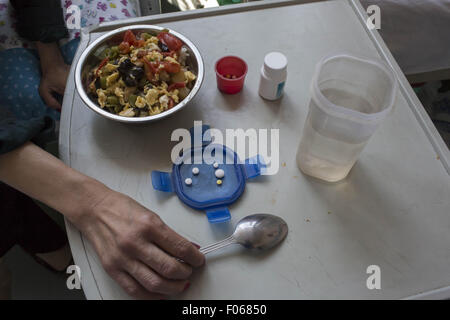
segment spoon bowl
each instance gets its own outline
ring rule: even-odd
[[[286,236],[288,232],[288,226],[284,220],[277,216],[266,214],[252,214],[240,220],[237,225],[233,236],[238,243],[249,249],[264,250],[272,248],[282,241]]]
[[[217,243],[200,248],[200,251],[204,254],[220,249],[229,245],[237,243],[248,249],[261,251],[269,249],[275,246],[284,240],[288,232],[288,227],[286,222],[280,217],[269,214],[254,214],[245,217],[237,223],[234,233],[229,237]]]

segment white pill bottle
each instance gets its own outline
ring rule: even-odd
[[[262,98],[269,100],[276,100],[280,98],[284,92],[284,88],[287,76],[287,60],[286,56],[281,53],[277,52],[271,52],[266,55],[264,59],[264,63],[261,69],[260,74],[259,93]]]

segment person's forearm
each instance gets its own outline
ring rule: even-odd
[[[101,183],[72,169],[59,160],[35,145],[31,143],[26,144],[6,154],[0,155],[0,180],[14,188],[44,203],[65,215],[68,219],[76,225],[80,223],[84,215],[88,214],[97,202],[101,201],[104,196],[111,190]]]
[[[192,273],[192,267],[201,267],[205,262],[204,255],[199,251],[199,247],[179,235],[164,223],[159,216],[138,203],[130,197],[114,191],[97,181],[73,170],[54,157],[31,143],[27,143],[21,147],[0,156],[0,180],[59,211],[75,225],[91,243],[107,273],[114,279],[133,297],[149,299],[162,299],[167,295],[178,294],[190,287],[188,279]]]
[[[52,66],[64,64],[64,60],[61,53],[59,46],[56,42],[51,43],[35,42],[37,50],[39,55],[41,68],[43,73],[47,70],[51,69]]]

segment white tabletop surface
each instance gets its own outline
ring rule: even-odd
[[[376,45],[356,12],[359,5],[350,0],[339,0],[303,5],[272,2],[272,8],[243,4],[239,12],[222,15],[220,9],[199,10],[194,20],[188,13],[164,15],[147,19],[152,23],[169,27],[183,34],[196,44],[203,56],[205,65],[205,81],[199,93],[189,106],[166,120],[142,126],[129,126],[103,119],[83,105],[75,91],[72,76],[66,91],[62,117],[60,150],[62,159],[72,167],[135,199],[161,216],[165,222],[185,237],[204,246],[230,233],[231,225],[250,213],[267,212],[283,216],[290,228],[287,239],[279,248],[262,255],[249,254],[239,247],[233,247],[208,257],[206,266],[194,274],[190,289],[177,299],[224,299],[383,298],[404,298],[422,293],[439,292],[435,297],[449,297],[450,280],[450,178],[438,154],[440,141],[429,142],[435,131],[426,133],[423,128],[423,112],[412,109],[411,102],[417,103],[403,77],[394,112],[381,126],[370,142],[346,180],[336,184],[327,184],[303,175],[296,166],[295,154],[308,109],[310,83],[315,65],[322,56],[338,51],[385,59],[399,71],[383,43]],[[170,171],[171,132],[177,128],[191,128],[195,119],[217,128],[280,128],[280,168],[278,174],[249,182],[243,195],[231,208],[232,224],[213,227],[209,224],[205,215],[182,204],[176,196],[168,196],[153,190],[149,174],[153,170]],[[128,298],[125,294],[104,271],[92,247],[72,225],[66,223],[75,261],[82,269],[83,287],[88,299]],[[263,101],[257,94],[259,71],[265,53],[276,50],[283,52],[289,61],[285,96],[278,102]],[[229,96],[217,92],[213,64],[219,57],[229,54],[239,55],[247,61],[249,69],[244,89],[240,94]],[[381,269],[381,290],[368,290],[366,285],[368,265],[378,265]],[[100,34],[98,30],[90,35],[84,35],[81,48]]]

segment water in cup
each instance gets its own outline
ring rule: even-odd
[[[306,174],[326,181],[333,182],[341,180],[345,178],[357,160],[360,154],[381,122],[385,118],[392,108],[394,101],[396,86],[395,78],[389,68],[380,63],[366,60],[347,55],[341,55],[326,58],[319,63],[313,81],[311,90],[312,96],[309,107],[309,111],[303,131],[297,154],[297,165]]]
[[[349,140],[343,135],[335,134],[327,136],[327,132],[321,132],[320,127],[314,128],[311,117],[307,118],[302,138],[297,155],[297,161],[298,165],[304,173],[331,182],[338,181],[346,177],[356,161],[359,155],[369,140],[360,141]],[[333,95],[337,101],[347,102],[350,98],[347,93],[331,89],[323,92],[326,97]],[[354,109],[369,110],[373,107],[362,97],[355,97],[352,101],[359,101],[359,104],[351,104]],[[311,100],[311,104],[315,103]],[[318,106],[310,106],[313,108]]]

